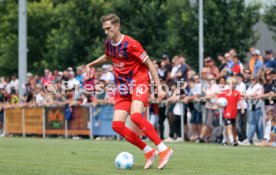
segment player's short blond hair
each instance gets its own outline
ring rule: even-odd
[[[112,13],[110,14],[105,15],[100,18],[101,23],[105,22],[106,21],[111,21],[112,24],[120,24],[120,18],[115,14]]]

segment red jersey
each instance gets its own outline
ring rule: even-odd
[[[239,91],[235,90],[228,90],[230,89],[223,91],[222,93],[218,95],[218,99],[219,97],[223,97],[227,99],[227,105],[224,109],[224,115],[223,113],[224,118],[235,119],[236,119],[237,115],[237,106],[238,102],[242,99],[241,98]]]
[[[135,84],[139,83],[137,84],[144,82],[149,82],[148,68],[142,63],[148,59],[148,55],[143,48],[139,42],[132,38],[126,35],[123,35],[121,41],[117,42],[119,43],[114,43],[109,39],[105,41],[105,55],[109,57],[112,57],[113,68],[115,79],[115,81],[116,85],[125,84],[125,85],[129,85],[132,80]]]

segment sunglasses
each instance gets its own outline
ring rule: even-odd
[[[264,75],[271,75],[271,73],[267,73]]]
[[[250,74],[250,72],[243,72],[246,74]]]

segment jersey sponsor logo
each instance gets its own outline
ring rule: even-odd
[[[124,69],[124,65],[126,64],[123,63],[114,63],[115,70],[116,69]]]

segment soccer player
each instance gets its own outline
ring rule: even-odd
[[[126,139],[127,141],[141,149],[144,153],[146,158],[146,164],[144,169],[150,168],[158,155],[159,154],[160,159],[158,169],[161,169],[168,163],[169,159],[173,153],[172,149],[168,147],[162,142],[154,128],[146,119],[142,117],[142,113],[145,107],[149,106],[148,97],[149,99],[149,78],[148,71],[150,72],[157,86],[158,99],[161,99],[166,95],[162,89],[158,75],[151,60],[148,55],[144,50],[139,42],[129,36],[120,33],[120,18],[114,14],[109,14],[101,17],[102,26],[108,38],[105,42],[105,54],[94,61],[86,65],[86,71],[89,75],[89,68],[105,62],[111,60],[113,64],[113,69],[115,77],[115,82],[117,89],[115,99],[115,109],[113,118],[112,129]],[[131,119],[157,147],[158,151],[152,148],[140,139],[137,134],[125,126],[126,117],[130,114]]]
[[[222,91],[219,95],[218,93],[218,98],[223,97],[227,99],[227,105],[224,109],[223,118],[224,116],[224,121],[226,132],[226,134],[232,146],[236,146],[238,145],[236,141],[235,142],[236,136],[236,130],[235,125],[236,127],[236,120],[237,114],[238,108],[237,110],[238,102],[241,107],[241,113],[244,114],[244,108],[239,91],[235,90],[236,80],[235,78],[231,77],[227,79],[227,84],[228,82],[229,89]],[[225,144],[226,140],[225,136],[224,135],[223,144]]]

